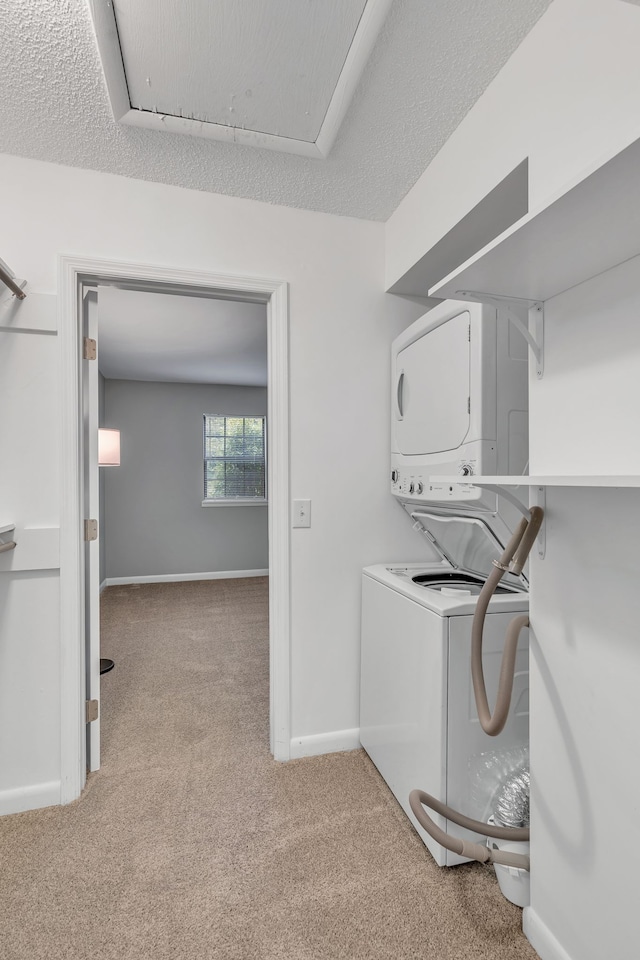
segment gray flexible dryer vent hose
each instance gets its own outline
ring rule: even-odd
[[[498,584],[506,571],[520,575],[545,515],[540,507],[531,507],[529,520],[523,518],[495,567],[487,579],[478,598],[472,626],[471,671],[478,716],[483,729],[488,735],[497,736],[504,728],[508,715],[512,693],[517,645],[520,631],[530,623],[527,615],[521,615],[513,619],[508,626],[501,666],[495,710],[492,716],[487,700],[482,661],[483,630],[486,611]],[[423,791],[413,789],[409,796],[410,806],[418,822],[442,846],[461,856],[481,862],[490,862],[530,870],[530,861],[528,856],[490,848],[484,845],[450,836],[438,826],[424,810],[426,806],[462,827],[485,836],[514,841],[530,841],[529,829],[494,826],[468,818]]]
[[[508,828],[496,826],[471,819],[454,810],[430,795],[420,790],[412,790],[409,797],[410,806],[416,818],[423,828],[438,842],[447,849],[461,856],[481,862],[497,863],[526,870],[530,870],[530,860],[528,856],[490,848],[482,844],[451,836],[437,826],[424,809],[425,805],[458,825],[477,833],[496,838],[514,841],[529,841],[530,833],[528,828]]]
[[[518,640],[521,630],[530,624],[528,615],[521,615],[513,619],[508,626],[502,659],[495,708],[492,716],[488,702],[483,671],[482,654],[484,621],[488,606],[502,577],[508,571],[520,575],[531,548],[537,536],[544,515],[541,507],[531,507],[529,521],[523,518],[498,562],[494,562],[494,569],[485,582],[477,601],[472,626],[471,669],[475,699],[479,720],[484,731],[491,736],[496,736],[502,731],[507,721],[511,700]]]

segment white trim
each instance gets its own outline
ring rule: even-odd
[[[523,932],[542,960],[574,960],[570,955],[560,944],[532,907],[526,907],[523,912]]]
[[[287,761],[290,757],[291,716],[290,563],[290,501],[289,406],[289,289],[286,283],[274,284],[267,307],[268,325],[267,360],[268,370],[267,421],[269,425],[269,445],[267,461],[267,487],[269,498],[268,524],[270,581],[269,600],[270,672],[270,745],[275,761]]]
[[[114,110],[114,119],[129,126],[228,142],[317,159],[323,159],[326,155],[319,148],[316,143],[273,135],[211,122],[207,122],[131,108],[117,118]],[[332,133],[334,139],[337,131]]]
[[[335,752],[351,751],[360,748],[360,728],[351,728],[328,733],[291,738],[290,753],[291,759],[327,754]]]
[[[329,154],[360,79],[390,8],[393,0],[369,0],[364,9],[357,29],[347,55],[337,84],[316,140],[316,146],[320,156],[325,157]]]
[[[24,787],[4,790],[0,790],[0,816],[61,804],[61,781],[52,781]]]
[[[269,569],[250,569],[246,570],[218,571],[175,574],[150,575],[108,578],[102,582],[105,587],[119,585],[134,584],[180,582],[220,579],[233,579],[269,576]]]
[[[241,507],[250,506],[254,507],[259,506],[268,506],[268,500],[262,498],[261,500],[245,498],[246,499],[211,499],[201,501],[201,507],[226,507],[224,506]]]
[[[61,465],[62,481],[60,545],[61,715],[61,802],[66,804],[80,795],[85,782],[84,562],[81,507],[82,441],[80,428],[81,340],[81,314],[78,295],[80,281],[107,282],[121,280],[195,287],[202,291],[267,302],[268,332],[268,415],[270,426],[270,453],[267,466],[269,490],[269,596],[271,747],[275,760],[289,760],[290,744],[290,593],[288,291],[286,281],[233,276],[134,263],[60,255],[58,280],[61,401]]]
[[[368,0],[362,14],[315,142],[295,139],[227,125],[185,118],[131,107],[112,0],[90,0],[91,15],[113,114],[115,121],[138,127],[223,141],[321,159],[329,154],[393,0]]]
[[[100,584],[99,589],[101,594],[108,585],[107,579],[103,579]]]
[[[79,797],[86,780],[86,742],[84,716],[85,684],[84,604],[85,598],[81,484],[83,457],[82,432],[80,426],[81,396],[80,392],[82,315],[79,293],[79,272],[72,258],[60,258],[58,285],[58,336],[60,352],[61,466],[60,584],[60,658],[61,734],[60,749],[61,777],[60,803],[68,803]]]
[[[131,108],[114,13],[112,0],[89,0],[90,11],[114,119],[118,120]]]
[[[0,329],[8,332],[15,331],[33,333],[44,335],[54,335],[57,331],[57,307],[55,295],[45,294],[29,291],[25,300],[20,301],[12,295],[8,301],[0,301]]]
[[[0,572],[12,572],[32,570],[47,570],[58,569],[60,565],[60,531],[58,527],[22,527],[13,525],[14,532],[10,538],[16,543],[16,547],[11,551],[0,555]]]

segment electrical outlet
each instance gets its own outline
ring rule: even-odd
[[[293,527],[311,527],[311,501],[309,500],[297,499],[293,501]]]

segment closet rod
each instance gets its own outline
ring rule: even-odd
[[[4,265],[0,261],[0,279],[13,293],[19,300],[25,299],[26,295],[22,289],[16,284],[8,271],[6,270]]]

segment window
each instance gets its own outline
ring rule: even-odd
[[[255,417],[204,415],[204,502],[253,502],[266,500],[265,454],[265,417]]]

